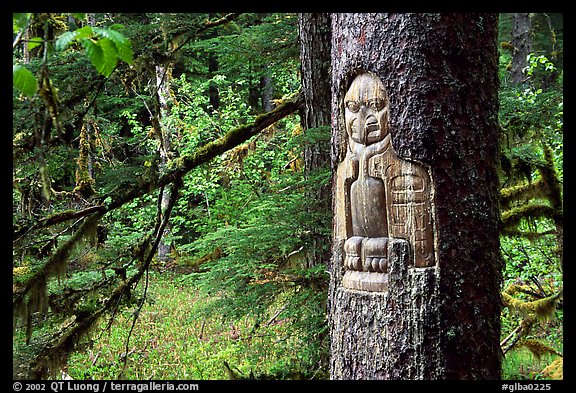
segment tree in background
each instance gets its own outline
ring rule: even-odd
[[[316,142],[312,136],[304,151],[304,172],[309,178],[321,171],[325,172],[330,169],[329,130],[331,119],[331,89],[330,85],[331,77],[330,69],[331,37],[330,14],[311,14],[301,13],[299,17],[300,56],[302,77],[302,85],[305,104],[301,116],[301,121],[304,134],[318,133],[320,137]],[[326,233],[312,233],[311,240],[306,251],[307,266],[327,265],[330,257],[330,235]],[[325,182],[319,187],[311,187],[308,191],[307,199],[319,201],[314,206],[319,210],[313,214],[327,217],[324,213],[330,210],[331,202],[331,185]],[[313,223],[311,230],[317,232],[317,228],[329,228],[328,224],[325,218],[321,224]]]

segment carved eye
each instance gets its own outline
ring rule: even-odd
[[[347,101],[346,104],[347,108],[351,111],[355,113],[359,111],[360,107],[360,106],[359,102],[355,101]]]
[[[379,98],[373,98],[375,99],[371,99],[368,101],[368,105],[372,110],[376,111],[379,111],[383,109],[385,105],[385,103],[383,99]]]

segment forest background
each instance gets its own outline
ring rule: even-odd
[[[13,14],[13,378],[138,379],[225,379],[229,378],[328,379],[329,340],[326,317],[328,276],[322,259],[329,251],[332,214],[327,201],[332,172],[328,161],[312,166],[310,157],[330,150],[330,124],[307,129],[302,114],[298,13],[233,14],[40,14]],[[511,379],[562,379],[563,348],[563,198],[563,14],[500,14],[499,46],[501,161],[501,249],[505,261],[502,321],[503,378]]]

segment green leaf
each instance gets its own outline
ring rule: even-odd
[[[93,32],[92,27],[88,25],[74,31],[75,34],[76,32],[76,39],[80,40],[89,36],[94,33]]]
[[[28,50],[31,50],[43,44],[43,39],[40,37],[34,37],[28,40]]]
[[[30,13],[13,13],[13,32],[15,35],[19,31],[27,26],[29,18],[30,18],[32,14]]]
[[[116,66],[118,58],[118,54],[115,45],[108,39],[105,38],[95,42],[93,39],[82,39],[82,44],[86,50],[88,57],[98,72],[107,77],[112,73]]]
[[[61,51],[67,48],[72,42],[81,40],[89,36],[93,33],[91,26],[84,26],[83,28],[72,31],[68,31],[60,35],[56,41],[55,46],[57,51]]]
[[[123,36],[123,34],[117,31],[113,30],[95,27],[93,30],[98,36],[109,39],[117,45],[125,45],[129,42],[127,38]]]
[[[19,65],[13,65],[13,86],[27,96],[32,97],[36,92],[38,87],[38,83],[35,76],[27,69],[23,66]]]
[[[87,55],[91,62],[98,72],[102,73],[104,66],[104,60],[103,51],[98,42],[91,39],[86,38],[81,40],[81,44],[85,49]]]
[[[67,48],[69,44],[75,40],[77,35],[75,31],[74,32],[70,31],[67,31],[59,36],[55,43],[55,48],[57,51],[61,51]]]
[[[132,55],[131,42],[121,33],[115,30],[109,29],[98,28],[94,27],[94,32],[101,37],[109,39],[115,45],[118,58],[127,63],[132,63]]]
[[[100,72],[107,77],[113,72],[116,67],[118,59],[118,53],[116,47],[112,41],[106,38],[104,38],[98,41],[102,49],[103,59],[103,66]]]

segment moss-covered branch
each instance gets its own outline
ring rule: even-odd
[[[545,217],[553,220],[557,228],[557,232],[561,234],[563,222],[562,185],[555,168],[551,148],[543,142],[544,161],[537,166],[540,177],[536,182],[520,184],[502,189],[500,193],[500,198],[501,205],[505,210],[501,213],[502,228],[502,233],[506,234],[515,232],[515,226],[524,218],[540,218]],[[548,203],[536,202],[535,199],[546,200]],[[514,203],[518,206],[510,208]]]
[[[65,270],[65,263],[74,247],[81,241],[91,236],[95,233],[96,225],[102,214],[95,214],[86,218],[82,224],[74,233],[71,238],[58,247],[54,253],[49,257],[47,261],[42,267],[35,271],[33,275],[23,283],[17,286],[13,296],[13,304],[19,303],[35,284],[42,279],[46,279],[51,276],[56,275],[60,276],[64,274]]]
[[[534,202],[516,207],[506,211],[501,214],[502,229],[510,228],[516,225],[524,218],[537,218],[546,217],[556,219],[557,210],[547,204]]]
[[[535,182],[529,183],[525,183],[505,188],[500,191],[501,198],[501,202],[502,206],[510,206],[511,202],[516,201],[523,200],[527,200],[532,198],[543,197],[545,194],[545,182],[541,179],[539,179]]]
[[[221,18],[214,20],[207,20],[190,35],[190,28],[184,28],[178,31],[174,31],[170,33],[170,40],[175,42],[175,38],[186,34],[187,36],[183,39],[178,40],[177,45],[174,45],[171,51],[172,54],[182,48],[193,39],[198,36],[205,31],[212,28],[223,25],[237,18],[241,14],[237,13],[229,13]]]
[[[556,216],[562,216],[562,185],[554,165],[551,148],[547,144],[543,144],[544,158],[544,164],[538,168],[541,175],[541,180],[545,183],[545,187],[547,191],[547,196],[554,208],[560,213]]]
[[[532,351],[547,350],[535,342],[523,339],[527,337],[532,328],[538,320],[547,320],[552,318],[559,302],[563,295],[563,290],[561,289],[553,295],[535,300],[523,300],[513,297],[520,292],[536,298],[534,291],[529,286],[523,285],[512,284],[505,289],[502,293],[502,298],[503,306],[508,308],[512,312],[523,317],[518,327],[507,336],[500,344],[504,354],[517,345],[525,344]]]
[[[118,187],[110,193],[99,198],[102,202],[97,205],[78,211],[73,210],[57,213],[33,223],[27,222],[15,225],[13,229],[13,239],[17,239],[31,231],[47,227],[74,219],[83,217],[97,212],[102,214],[115,209],[134,199],[145,195],[161,187],[181,180],[183,176],[196,167],[229,150],[241,144],[276,122],[298,110],[302,104],[302,94],[298,92],[286,99],[272,111],[259,115],[252,123],[232,129],[222,137],[201,147],[193,154],[178,159],[175,167],[160,177],[145,175],[134,183],[132,178],[130,184],[125,184]],[[110,202],[104,203],[105,199]]]
[[[285,100],[273,110],[264,114],[257,116],[253,123],[238,127],[230,131],[222,137],[201,147],[192,155],[181,158],[176,166],[158,180],[158,186],[162,186],[180,179],[187,173],[196,167],[229,150],[241,144],[276,122],[285,117],[297,111],[300,107],[303,101],[302,94],[299,92]]]
[[[68,210],[53,214],[32,224],[28,223],[14,226],[13,231],[13,239],[17,240],[22,236],[32,231],[75,219],[80,218],[96,213],[102,213],[106,211],[106,207],[102,205],[95,206],[92,206],[82,210],[77,211],[75,210]]]
[[[31,334],[31,315],[35,312],[42,311],[46,308],[47,302],[46,286],[49,278],[54,276],[61,277],[65,275],[69,256],[74,248],[80,241],[94,237],[98,221],[101,217],[101,213],[97,213],[85,219],[81,226],[75,231],[71,238],[58,247],[56,251],[50,256],[45,264],[37,270],[28,278],[13,288],[13,311],[16,317],[20,317],[26,321],[27,325],[26,337],[28,341]]]

